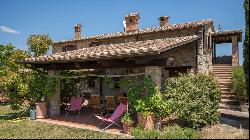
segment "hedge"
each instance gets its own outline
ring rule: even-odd
[[[165,86],[165,90],[164,95],[166,100],[173,102],[173,113],[175,113],[180,120],[185,122],[187,126],[195,128],[203,127],[204,126],[211,125],[218,122],[219,118],[219,114],[218,109],[219,105],[220,93],[219,85],[212,75],[197,74],[191,75],[184,74],[179,77],[174,77],[166,80]]]

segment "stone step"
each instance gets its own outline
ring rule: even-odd
[[[224,87],[230,87],[231,83],[229,82],[224,83],[226,82],[219,82],[218,80],[219,86]]]
[[[231,82],[232,81],[219,81],[219,85],[228,86],[230,86]]]
[[[227,91],[221,91],[222,96],[223,95],[228,95],[232,93],[228,91]]]
[[[216,75],[230,75],[231,77],[232,71],[220,71],[212,70],[212,73]]]
[[[230,87],[230,85],[231,81],[227,80],[221,80],[223,81],[218,81],[219,85],[225,86],[223,85]]]
[[[226,104],[230,106],[231,105],[240,105],[238,100],[231,99],[227,99],[221,98],[220,101],[220,103]]]
[[[222,75],[231,76],[232,72],[230,71],[212,71],[212,72],[216,77]]]
[[[232,71],[232,68],[222,67],[218,68],[213,68],[212,71],[221,70]]]
[[[223,93],[227,93],[230,94],[231,93],[231,89],[221,89],[219,90]]]
[[[221,114],[221,116],[229,118],[241,120],[244,119],[249,119],[249,112],[234,111],[233,110],[219,109],[219,111]]]
[[[232,71],[232,68],[213,68],[212,71]]]
[[[230,81],[232,77],[230,76],[217,76],[217,79],[230,79]]]
[[[220,90],[225,90],[230,91],[231,89],[231,88],[227,86],[226,88],[226,86],[222,86],[221,88],[220,86]]]
[[[239,105],[228,105],[223,103],[219,103],[219,109],[223,109],[236,111],[240,111],[241,109]]]
[[[237,97],[234,95],[225,94],[221,94],[221,99],[226,99],[233,100],[237,100]]]
[[[213,66],[232,66],[232,64],[213,64]]]
[[[232,69],[234,67],[230,66],[213,66],[212,69]]]
[[[229,91],[221,90],[221,94],[224,95],[230,95],[231,93],[231,91]]]
[[[222,67],[231,67],[232,69],[232,65],[213,65],[213,68]]]
[[[226,124],[226,125],[234,127],[240,129],[240,128],[249,129],[249,119],[244,119],[237,117],[236,117],[229,115],[224,115],[222,112],[221,114],[219,123],[222,124]]]
[[[213,74],[217,77],[231,77],[231,73],[227,72],[229,73],[215,73]]]
[[[231,82],[231,79],[218,79],[219,83],[222,82]]]
[[[223,73],[217,73],[214,75],[218,78],[223,77],[230,77],[231,79],[231,73],[225,73],[227,74]]]

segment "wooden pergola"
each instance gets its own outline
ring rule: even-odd
[[[227,43],[232,43],[232,66],[236,66],[239,65],[239,53],[238,42],[241,42],[242,40],[242,30],[228,30],[224,31],[221,31],[215,32],[211,34],[212,40],[212,46],[213,54],[212,52],[213,58],[213,63],[216,63],[216,44]]]

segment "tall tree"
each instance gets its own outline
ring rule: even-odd
[[[28,48],[30,52],[31,52],[33,56],[38,56],[46,54],[48,52],[49,48],[53,43],[52,39],[47,34],[44,34],[40,35],[30,35],[27,41]]]
[[[244,60],[243,65],[245,74],[247,89],[247,96],[249,93],[249,0],[245,0],[244,2],[245,16],[245,24],[246,28],[245,29],[245,38],[244,43],[243,54]]]
[[[22,60],[26,57],[27,57],[27,52],[23,51],[24,50],[15,49],[15,47],[13,45],[9,44],[5,45],[0,45],[0,89],[1,87],[3,88],[7,86],[12,84],[15,79],[17,78],[20,71],[21,70],[23,69],[23,65],[19,63],[16,62]]]

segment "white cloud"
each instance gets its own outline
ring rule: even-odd
[[[5,26],[0,26],[0,29],[4,32],[10,33],[19,34],[21,32],[19,31],[18,31],[9,27]]]

